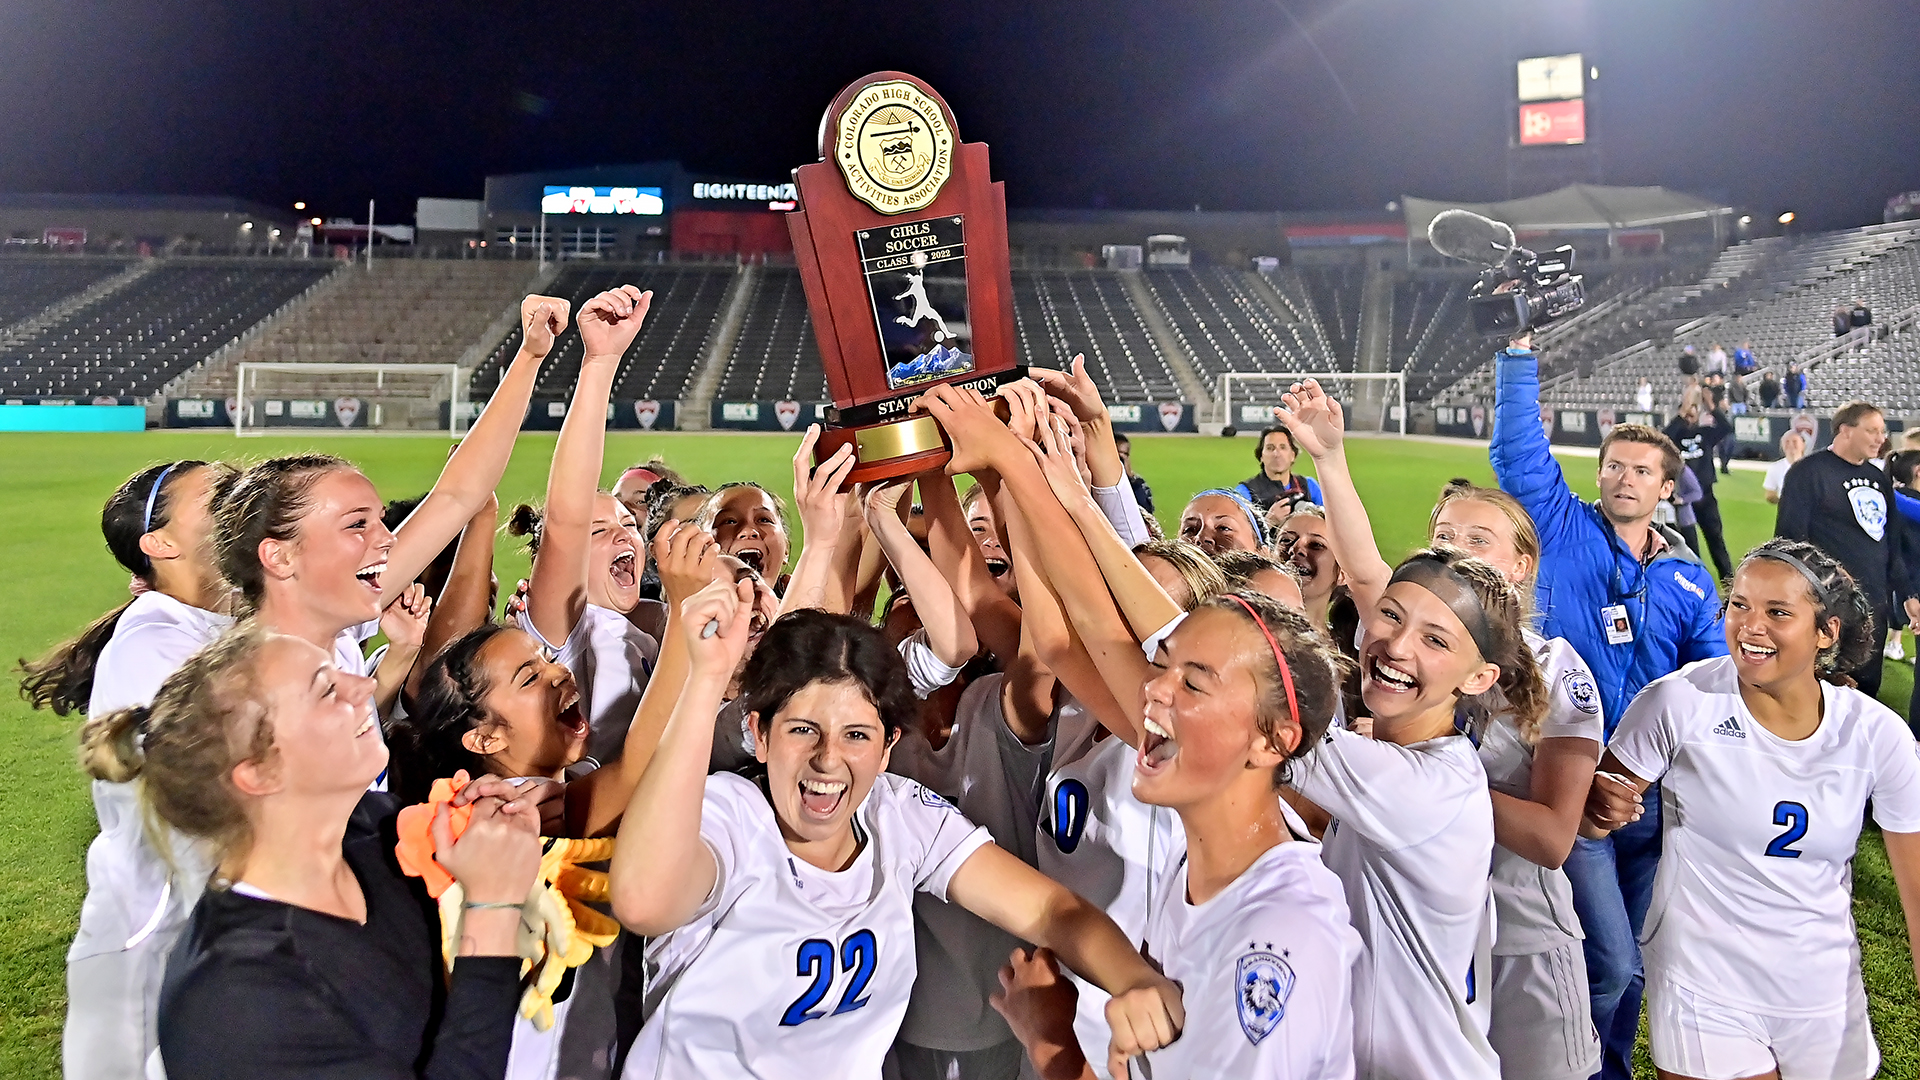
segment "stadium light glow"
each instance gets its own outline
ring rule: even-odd
[[[1743,215],[1738,220],[1738,224],[1742,226],[1747,226],[1751,224],[1752,220],[1751,215]]]
[[[253,224],[250,220],[242,223],[241,230],[250,230],[253,228]]]
[[[1777,219],[1779,224],[1784,225],[1792,223],[1795,219],[1795,212],[1788,211],[1781,214]]]
[[[306,209],[306,203],[303,201],[297,201],[293,204],[293,208],[297,211],[302,211]]]
[[[322,219],[318,217],[315,217],[310,220],[310,225],[317,227],[322,225]]]

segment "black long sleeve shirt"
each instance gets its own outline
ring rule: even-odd
[[[1782,486],[1776,521],[1776,535],[1812,542],[1840,562],[1854,577],[1878,612],[1910,595],[1901,553],[1904,523],[1896,508],[1891,478],[1870,463],[1852,464],[1828,449],[1809,454],[1789,470]]]
[[[403,876],[395,859],[391,824],[398,805],[387,795],[369,792],[357,809],[342,849],[366,896],[365,924],[278,902],[211,888],[203,895],[169,961],[159,1004],[159,1045],[169,1076],[194,1080],[314,1080],[501,1080],[505,1075],[518,996],[521,961],[516,957],[467,957],[457,960],[450,980],[443,979],[436,917],[420,881]]]

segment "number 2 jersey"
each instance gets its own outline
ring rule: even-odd
[[[903,1016],[916,973],[912,898],[920,889],[944,900],[951,876],[990,837],[951,804],[915,781],[882,773],[852,818],[862,849],[846,871],[825,872],[790,853],[767,797],[752,780],[724,772],[707,777],[700,834],[714,855],[718,875],[711,896],[685,925],[647,943],[645,1021],[623,1069],[623,1078],[788,1077],[805,1080],[833,1077],[877,1078]]]
[[[1770,733],[1753,720],[1738,691],[1735,659],[1698,661],[1647,686],[1627,711],[1608,746],[1623,766],[1640,778],[1661,782],[1664,848],[1642,937],[1651,971],[1715,1003],[1776,1017],[1818,1015],[1844,1007],[1849,984],[1861,979],[1851,904],[1851,866],[1869,797],[1876,821],[1888,832],[1920,832],[1920,752],[1905,725],[1887,707],[1855,690],[1822,683],[1823,718],[1812,736],[1791,743]]]

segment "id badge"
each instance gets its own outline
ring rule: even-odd
[[[1603,607],[1601,611],[1607,642],[1612,645],[1633,643],[1634,637],[1626,606],[1622,604]]]

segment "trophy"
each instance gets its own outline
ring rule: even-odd
[[[856,450],[848,485],[940,468],[950,459],[950,445],[934,419],[908,412],[913,398],[939,383],[957,383],[991,395],[999,385],[1025,375],[1017,364],[1003,184],[991,181],[985,143],[960,143],[948,105],[925,82],[904,73],[887,71],[865,76],[844,89],[829,105],[820,128],[821,161],[793,170],[799,206],[786,216],[833,404],[815,449],[816,464],[850,442]]]

